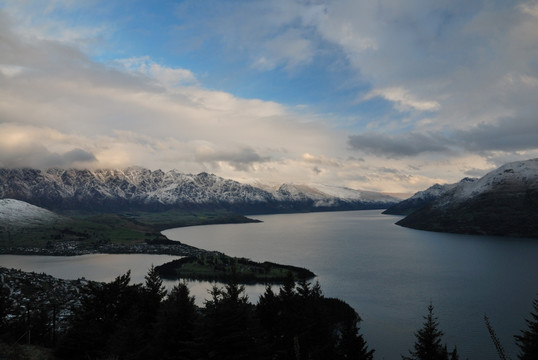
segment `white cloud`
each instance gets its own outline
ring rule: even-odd
[[[524,3],[519,5],[520,10],[524,13],[528,14],[534,17],[538,18],[538,3],[534,2],[536,3]]]
[[[292,70],[300,66],[308,65],[312,60],[315,53],[311,41],[303,37],[301,33],[294,28],[266,41],[260,51],[263,55],[258,58],[253,65],[254,67],[264,71],[271,70],[280,65],[283,64],[286,69]]]
[[[7,77],[14,77],[24,72],[25,68],[21,66],[5,65],[1,65],[0,63],[0,74]]]
[[[369,100],[376,97],[381,97],[387,100],[395,103],[397,108],[401,111],[407,111],[412,109],[420,111],[435,111],[440,109],[440,104],[436,101],[421,100],[402,87],[392,87],[390,88],[385,88],[372,90],[361,99],[364,100]]]
[[[132,73],[147,76],[168,87],[173,87],[197,84],[197,80],[194,74],[190,70],[179,68],[172,68],[161,65],[152,61],[148,55],[143,57],[139,57],[115,60],[114,63],[119,65],[122,68]]]

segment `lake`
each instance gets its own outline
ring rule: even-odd
[[[422,327],[428,304],[432,302],[447,344],[450,350],[456,345],[461,359],[491,359],[498,358],[483,319],[486,313],[508,355],[515,359],[517,351],[512,337],[523,329],[532,307],[532,301],[538,294],[538,240],[482,236],[472,236],[426,232],[403,228],[393,224],[401,217],[383,215],[378,210],[341,212],[252,216],[264,222],[250,224],[214,225],[172,229],[163,232],[168,238],[206,249],[221,251],[229,255],[249,258],[258,261],[269,261],[305,267],[315,272],[325,295],[342,299],[354,307],[362,318],[361,330],[370,347],[376,348],[375,359],[400,359],[400,354],[406,354],[415,341],[414,332]],[[63,278],[85,277],[92,280],[109,281],[131,268],[133,282],[141,282],[150,265],[158,265],[178,257],[151,255],[90,255],[66,258],[4,255],[0,257],[0,264],[29,271],[44,272]],[[190,282],[189,287],[201,305],[211,284],[205,282]],[[254,303],[264,286],[247,286],[249,297]],[[170,288],[175,283],[167,281]]]

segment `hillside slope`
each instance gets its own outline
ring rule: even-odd
[[[422,208],[413,212],[396,224],[403,226],[424,230],[460,233],[517,236],[538,238],[538,158],[525,161],[513,162],[502,166],[475,181],[462,181]]]
[[[32,227],[55,224],[66,220],[65,218],[50,211],[27,203],[22,201],[11,199],[0,199],[0,226],[7,229],[11,228]]]
[[[469,178],[465,178],[458,183],[439,185],[441,184],[436,184],[425,190],[418,192],[411,197],[393,205],[383,212],[383,214],[400,215],[408,215],[415,211],[425,207],[429,205],[442,196],[460,184],[460,183],[468,183],[476,181],[476,179]]]

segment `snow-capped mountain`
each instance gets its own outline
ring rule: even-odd
[[[465,233],[538,237],[538,159],[514,162],[504,165],[475,181],[462,181],[444,192],[425,206],[413,212],[396,224],[404,226],[426,230]]]
[[[409,198],[402,201],[390,207],[382,213],[384,214],[399,215],[407,215],[430,204],[453,189],[459,186],[465,187],[467,184],[475,182],[478,179],[472,178],[464,178],[458,183],[439,185],[441,184],[435,184],[429,188],[423,191],[419,191]]]
[[[377,207],[383,208],[391,205],[400,200],[392,196],[376,192],[357,190],[345,187],[340,187],[322,184],[299,184],[285,183],[278,186],[270,186],[258,184],[256,186],[269,192],[279,201],[294,201],[298,202],[313,201],[313,207],[327,207],[347,204],[351,205],[358,202],[365,204],[371,204]]]
[[[65,218],[50,211],[27,203],[22,201],[11,199],[0,199],[0,227],[11,228],[35,226],[38,226],[55,223],[65,220]]]
[[[223,208],[246,213],[282,212],[357,209],[385,208],[397,202],[397,199],[385,195],[342,188],[343,189],[325,187],[325,191],[309,187],[285,184],[275,190],[263,189],[206,173],[201,173],[196,175],[180,173],[176,171],[164,172],[160,170],[153,171],[136,167],[123,170],[99,170],[51,169],[43,171],[32,169],[0,169],[0,198],[13,198],[51,209],[127,210],[134,209],[155,210],[173,208]]]
[[[538,189],[538,159],[530,159],[532,160],[514,162],[506,164],[493,171],[489,172],[484,176],[476,181],[458,184],[450,194],[452,201],[464,201],[488,192],[496,191],[497,192],[513,192],[524,191],[532,189]]]

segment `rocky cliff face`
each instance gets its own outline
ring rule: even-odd
[[[332,194],[311,188],[292,185],[284,185],[274,190],[263,189],[206,173],[201,173],[196,175],[180,173],[176,171],[164,172],[160,170],[154,171],[141,168],[129,168],[124,170],[107,169],[101,170],[49,169],[44,171],[32,169],[0,169],[0,198],[9,198],[21,200],[44,208],[57,210],[74,209],[109,211],[134,209],[149,210],[160,210],[172,208],[196,209],[201,208],[222,208],[245,213],[258,213],[327,210],[386,208],[398,200],[385,195],[346,189],[347,195]]]
[[[475,181],[463,181],[443,192],[433,200],[401,220],[397,224],[408,227],[425,230],[475,234],[502,235],[530,237],[538,238],[538,159],[509,163],[487,174],[483,177]]]

